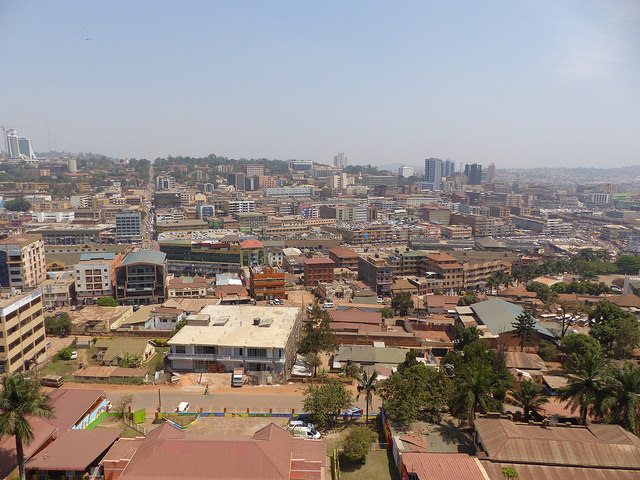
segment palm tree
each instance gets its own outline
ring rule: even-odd
[[[640,366],[634,366],[632,362],[628,362],[621,368],[615,365],[610,372],[607,383],[608,383],[607,394],[602,406],[604,411],[607,412],[606,419],[609,422],[618,424],[636,435],[640,432]]]
[[[523,409],[525,422],[529,421],[531,413],[539,413],[540,407],[548,401],[548,396],[544,393],[541,385],[531,380],[524,380],[519,385],[519,386],[511,391],[511,398],[507,399],[507,403],[514,405]]]
[[[492,372],[487,366],[471,366],[468,370],[459,377],[455,385],[451,400],[450,410],[453,416],[462,420],[468,421],[470,425],[473,425],[476,413],[485,413],[493,407],[495,402],[491,395],[492,389]]]
[[[26,379],[23,374],[19,373],[7,374],[1,380],[2,391],[0,395],[0,435],[15,435],[20,480],[25,480],[25,465],[23,445],[28,444],[33,440],[34,436],[28,420],[28,416],[53,417],[53,409],[49,402],[49,397],[41,391],[40,384],[35,380]]]
[[[372,402],[373,394],[377,393],[377,383],[378,371],[374,370],[370,376],[365,370],[361,376],[358,380],[358,385],[357,389],[358,393],[356,399],[359,399],[360,395],[364,394],[365,397],[366,411],[365,423],[368,423],[369,406]]]
[[[579,409],[582,422],[585,425],[588,412],[600,412],[605,388],[606,366],[604,359],[599,352],[588,351],[580,355],[573,355],[572,360],[565,367],[565,375],[568,379],[567,385],[558,390],[560,400],[568,400],[568,404],[571,408],[571,413]]]

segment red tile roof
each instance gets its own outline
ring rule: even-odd
[[[311,258],[305,258],[304,260],[304,264],[320,264],[335,265],[335,263],[330,259],[326,257],[313,257]]]
[[[406,468],[408,473],[415,473],[420,480],[485,480],[487,479],[484,469],[478,460],[466,454],[456,453],[438,453],[412,452],[402,454],[402,461]]]
[[[264,244],[258,240],[252,239],[241,241],[240,244],[243,249],[256,248],[264,248]]]

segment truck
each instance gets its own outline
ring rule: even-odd
[[[244,383],[244,369],[242,368],[234,368],[232,376],[232,387],[241,387]]]

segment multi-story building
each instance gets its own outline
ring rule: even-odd
[[[86,243],[101,243],[113,227],[113,225],[105,224],[84,225],[68,224],[51,224],[53,225],[41,226],[28,230],[29,234],[41,235],[43,242],[47,245],[72,245]],[[98,220],[100,216],[100,212],[92,212],[92,214],[97,214]],[[76,219],[79,218],[76,211]]]
[[[260,164],[243,164],[242,169],[243,173],[248,177],[259,176],[265,176],[265,170],[264,165]]]
[[[506,273],[511,273],[512,266],[511,263],[500,260],[470,260],[463,262],[464,288],[474,288],[479,286],[483,283],[494,273],[498,271],[502,271]]]
[[[490,184],[494,184],[495,182],[495,176],[496,168],[494,163],[490,163],[488,167],[487,172],[486,183]]]
[[[443,226],[448,226],[450,222],[450,216],[451,212],[448,208],[432,206],[424,206],[422,210],[422,218],[430,222],[436,223]]]
[[[190,220],[176,221],[156,221],[156,229],[158,233],[172,232],[189,231],[201,231],[208,230],[209,226],[208,222],[201,220],[195,219]]]
[[[26,370],[37,357],[45,352],[46,339],[43,310],[42,289],[36,289],[30,292],[1,299],[0,304],[0,373],[5,372],[12,373],[18,371]]]
[[[167,298],[204,298],[207,294],[207,279],[204,277],[194,277],[182,276],[177,278],[173,278],[168,282],[167,293]]]
[[[138,241],[142,240],[142,216],[141,212],[133,211],[125,211],[117,213],[115,216],[116,226],[116,236],[119,241]]]
[[[215,209],[214,205],[208,204],[199,204],[201,205],[197,205],[196,209],[198,217],[198,219],[205,220],[206,218],[215,217]]]
[[[44,243],[41,235],[16,235],[0,240],[0,287],[6,287],[25,288],[37,286],[46,279],[46,265]]]
[[[300,207],[300,217],[304,219],[315,218],[319,218],[319,209],[317,206],[313,205],[306,205]]]
[[[482,166],[478,164],[466,164],[465,167],[465,172],[464,172],[468,179],[468,185],[481,185],[482,181]]]
[[[398,170],[398,176],[403,178],[407,178],[413,176],[414,174],[414,167],[408,166],[400,166]]]
[[[269,247],[267,254],[267,260],[269,265],[273,267],[281,268],[283,265],[284,254],[282,248],[278,247]]]
[[[342,246],[337,246],[329,249],[329,257],[335,264],[335,268],[348,268],[353,270],[357,270],[358,266],[358,254],[354,251],[346,247]]]
[[[288,379],[296,356],[296,351],[300,337],[303,316],[302,309],[294,307],[270,307],[239,305],[228,306],[208,305],[196,316],[189,316],[186,320],[187,324],[168,342],[170,346],[169,359],[173,369],[181,371],[212,372],[229,372],[241,366],[248,373],[268,372],[284,380]]]
[[[371,225],[357,225],[350,227],[336,227],[336,233],[342,235],[342,239],[344,243],[354,245],[365,244],[388,243],[396,243],[401,241],[402,234],[399,230],[388,224],[375,224]]]
[[[390,295],[393,282],[393,268],[388,262],[388,255],[382,254],[366,254],[359,256],[358,262],[358,278],[374,290],[380,296]]]
[[[448,290],[459,290],[463,288],[464,284],[464,276],[463,265],[454,257],[446,253],[437,253],[426,256],[423,265],[424,270],[428,272],[434,272],[443,282],[442,287]]]
[[[334,271],[335,263],[330,258],[322,257],[313,257],[304,259],[304,282],[305,286],[314,286],[318,284],[318,282],[324,282],[329,283],[334,281]]]
[[[284,270],[262,265],[250,267],[250,294],[254,300],[264,300],[283,299],[286,297],[285,290],[285,274]]]
[[[472,238],[473,234],[472,231],[472,227],[464,225],[450,225],[441,228],[441,232],[443,237],[451,239],[457,239]]]
[[[121,254],[109,252],[94,252],[90,253],[81,253],[80,260],[74,267],[75,277],[75,289],[78,303],[85,304],[90,304],[105,296],[113,296],[116,269],[120,264],[122,260]]]
[[[455,161],[447,160],[445,160],[443,164],[442,175],[444,177],[450,177],[456,172],[455,167]]]
[[[310,171],[313,167],[313,161],[311,160],[292,160],[290,161],[289,162],[289,167],[291,170],[300,171]]]
[[[278,186],[278,179],[276,176],[260,175],[258,178],[258,187],[261,188],[274,188]]]
[[[238,220],[239,230],[244,231],[250,231],[264,227],[268,226],[268,216],[262,213],[252,212],[254,213],[238,213],[233,215],[234,218]]]
[[[32,221],[40,223],[57,223],[70,222],[75,219],[75,213],[72,209],[68,211],[41,211],[32,213]]]
[[[263,190],[266,197],[284,198],[307,197],[314,197],[314,186],[298,186],[296,187],[287,187],[265,188]]]
[[[344,168],[348,166],[348,157],[343,153],[341,152],[334,156],[333,162],[333,166],[336,167],[340,167]]]
[[[150,250],[143,250],[130,253],[116,269],[116,300],[124,304],[152,304],[164,302],[166,296],[166,253]]]
[[[172,176],[159,176],[157,179],[157,189],[160,190],[171,190],[176,188],[176,181],[174,177]]]
[[[440,159],[434,158],[430,158],[425,160],[425,172],[424,181],[425,185],[424,189],[431,190],[441,190],[442,179],[443,175],[443,161]]]
[[[56,274],[49,273],[50,277],[40,284],[43,294],[43,303],[45,308],[64,306],[70,305],[75,299],[75,277],[73,271],[63,271]]]
[[[224,210],[230,215],[238,213],[249,213],[255,211],[255,201],[251,200],[237,200],[225,202]]]
[[[241,173],[231,173],[228,177],[228,184],[234,186],[236,191],[245,191],[246,179],[246,174],[239,172]]]

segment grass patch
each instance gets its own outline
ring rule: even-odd
[[[148,363],[150,377],[155,375],[156,371],[163,370],[164,364],[164,354],[168,351],[170,347],[156,347],[156,352],[154,356]]]
[[[133,428],[125,424],[122,424],[123,430],[121,436],[121,438],[134,438],[144,436],[141,432],[139,432]]]
[[[62,377],[64,381],[74,381],[73,373],[77,370],[78,366],[78,360],[57,360],[46,366],[40,369],[40,375],[58,375]]]

